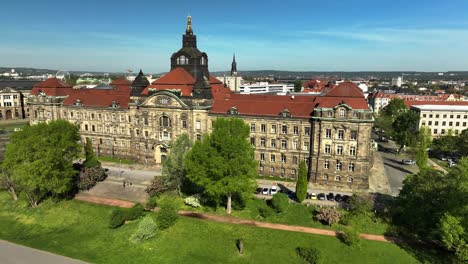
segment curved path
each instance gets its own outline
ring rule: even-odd
[[[297,232],[330,236],[338,236],[342,233],[338,231],[321,229],[309,227],[282,224],[270,223],[227,216],[223,216],[191,211],[179,211],[178,214],[182,216],[191,217],[201,219],[234,224],[253,226],[278,230]],[[75,199],[88,202],[126,208],[132,207],[135,203],[123,200],[111,199],[94,196],[81,196],[77,195]],[[362,239],[375,241],[395,243],[400,241],[399,239],[380,235],[366,234],[359,234]]]

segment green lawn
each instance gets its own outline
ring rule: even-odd
[[[45,202],[35,209],[28,208],[25,202],[12,203],[7,193],[0,191],[0,238],[14,242],[95,263],[302,263],[293,250],[299,246],[314,246],[320,249],[325,256],[325,263],[420,263],[417,259],[398,246],[390,243],[363,241],[361,247],[349,247],[340,242],[337,238],[331,237],[265,229],[254,227],[211,222],[207,221],[181,217],[176,225],[165,231],[160,232],[155,238],[140,244],[135,244],[129,241],[129,237],[136,228],[138,223],[133,222],[113,231],[106,226],[112,207],[96,205],[72,200],[58,203]],[[236,252],[235,241],[238,237],[244,239],[245,254],[241,256]]]
[[[13,121],[2,123],[0,123],[0,130],[7,131],[14,131],[15,128],[21,128],[29,122],[28,120],[19,120],[17,121]]]

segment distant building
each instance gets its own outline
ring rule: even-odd
[[[402,77],[395,77],[397,78],[392,78],[391,83],[392,87],[393,86],[401,87],[402,83]]]
[[[231,69],[230,76],[215,77],[219,80],[227,87],[232,91],[236,92],[240,92],[240,87],[243,83],[243,78],[240,76],[238,76],[237,65],[236,58],[235,60],[235,55],[233,55],[233,60],[231,65]]]
[[[240,86],[239,91],[242,94],[278,94],[285,95],[294,91],[294,85],[292,84],[271,84],[267,82],[258,82],[256,83],[252,83],[244,84]]]
[[[463,130],[468,129],[468,102],[408,102],[407,105],[410,105],[410,109],[418,113],[420,119],[419,120],[418,128],[425,126],[429,128],[433,137],[439,137],[447,134],[450,129],[456,135],[460,134]]]
[[[20,119],[29,118],[29,108],[26,104],[25,100],[32,90],[34,85],[38,83],[38,81],[24,80],[2,79],[0,82],[0,122],[5,120],[16,119]]]

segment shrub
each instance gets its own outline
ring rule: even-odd
[[[135,242],[139,242],[143,240],[146,240],[156,235],[157,230],[158,228],[156,224],[151,217],[151,216],[147,215],[149,216],[144,217],[139,224],[137,230],[132,234],[130,239]]]
[[[125,220],[134,220],[139,218],[143,216],[144,214],[144,210],[143,206],[139,203],[136,203],[132,208],[126,210],[125,215]]]
[[[315,214],[315,218],[323,223],[324,223],[331,226],[333,224],[338,223],[341,217],[341,213],[335,209],[330,207],[324,207],[320,209],[319,209],[316,215]]]
[[[165,181],[162,177],[158,176],[155,176],[152,181],[150,185],[146,188],[146,191],[149,195],[151,197],[159,195],[165,191],[167,190],[167,185]]]
[[[125,215],[123,211],[119,208],[117,208],[113,210],[110,216],[109,227],[111,228],[115,228],[119,227],[124,224],[125,220]]]
[[[88,190],[95,186],[97,182],[102,181],[107,177],[105,170],[101,167],[83,167],[79,174],[78,182],[78,186],[79,190]]]
[[[258,207],[258,211],[260,216],[264,218],[267,218],[273,215],[273,210],[265,203],[264,203]]]
[[[370,194],[366,193],[358,193],[351,196],[349,204],[349,208],[351,213],[357,215],[368,215],[372,212],[373,206],[373,200]]]
[[[281,193],[276,193],[278,194],[273,195],[271,202],[272,207],[274,208],[276,212],[280,213],[285,211],[288,208],[289,204],[289,199],[285,194]]]
[[[201,207],[201,205],[198,197],[194,196],[190,196],[186,198],[185,197],[184,202],[185,204],[195,208],[200,207]]]
[[[149,209],[153,209],[157,206],[158,202],[158,197],[154,196],[150,197],[146,204],[146,207]]]
[[[174,225],[178,218],[177,210],[175,208],[172,204],[166,203],[161,204],[161,208],[157,214],[156,217],[158,227],[162,230],[166,229]]]
[[[360,237],[358,232],[357,231],[350,227],[346,228],[345,228],[343,232],[340,234],[340,238],[342,242],[349,246],[355,245],[359,245],[360,241]]]
[[[310,247],[297,247],[296,250],[297,255],[301,257],[306,263],[314,264],[318,264],[322,263],[322,255],[320,251],[318,249]]]

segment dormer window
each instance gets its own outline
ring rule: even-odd
[[[178,57],[177,60],[177,64],[181,65],[185,65],[189,63],[189,62],[188,58],[184,55],[182,55]]]
[[[82,102],[80,102],[82,101],[78,99],[76,100],[75,101],[75,106],[83,106]]]
[[[120,106],[118,102],[114,101],[112,101],[111,108],[119,108]]]
[[[234,106],[232,107],[228,110],[228,113],[231,115],[239,115],[238,109]]]
[[[342,108],[339,110],[339,117],[345,117],[346,115],[346,110]]]
[[[285,118],[290,117],[291,117],[291,115],[288,109],[285,108],[285,110],[284,108],[280,114],[280,116]]]
[[[359,113],[357,112],[353,112],[353,118],[359,118]]]

